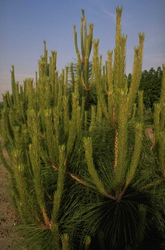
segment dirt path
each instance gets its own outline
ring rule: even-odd
[[[14,243],[18,241],[18,238],[15,232],[15,226],[18,222],[19,224],[19,219],[15,213],[10,201],[8,190],[9,181],[8,176],[7,170],[4,167],[0,158],[0,250],[9,250],[14,244]],[[4,155],[6,159],[7,155],[7,154],[4,150]]]

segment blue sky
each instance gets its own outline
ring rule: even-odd
[[[143,70],[148,70],[152,67],[156,69],[165,62],[165,13],[165,0],[73,0],[6,0],[0,2],[0,35],[1,39],[0,46],[0,102],[2,99],[2,95],[6,90],[10,90],[10,75],[11,65],[15,65],[16,80],[22,84],[24,79],[30,77],[34,77],[35,73],[38,69],[38,61],[43,53],[43,40],[46,40],[48,51],[57,50],[57,68],[61,73],[61,69],[76,59],[76,55],[74,47],[73,32],[73,25],[75,25],[78,32],[78,40],[79,42],[80,19],[82,15],[80,10],[85,8],[85,13],[88,24],[94,22],[94,39],[100,39],[99,53],[103,55],[103,61],[107,60],[106,55],[108,50],[114,49],[115,38],[116,6],[123,6],[122,21],[122,33],[128,35],[127,42],[127,49],[126,72],[127,74],[132,72],[132,67],[134,51],[134,46],[138,46],[138,32],[146,32],[144,48]]]

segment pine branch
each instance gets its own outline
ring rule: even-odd
[[[141,188],[140,187],[140,191],[141,191],[152,188],[152,187],[156,186],[165,181],[165,177],[162,178],[157,180],[151,183],[146,184],[146,185]]]
[[[117,199],[113,196],[108,194],[103,186],[103,184],[102,184],[100,179],[99,178],[93,162],[92,151],[92,142],[91,138],[84,138],[85,154],[87,162],[88,168],[88,170],[94,182],[100,193],[104,196],[109,198],[113,200],[115,200]]]

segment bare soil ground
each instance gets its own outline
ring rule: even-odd
[[[19,241],[19,239],[15,231],[15,225],[19,223],[20,223],[20,221],[13,208],[11,203],[8,191],[8,188],[9,182],[7,170],[4,167],[0,158],[0,250],[7,250],[12,249],[12,248],[14,244],[15,243]],[[4,154],[5,158],[7,158],[7,154],[5,150],[4,149]]]

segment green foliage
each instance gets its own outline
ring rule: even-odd
[[[0,102],[0,109],[4,108],[3,107],[3,102]]]
[[[162,81],[163,71],[161,68],[162,67],[158,67],[156,71],[153,67],[149,71],[145,70],[142,72],[139,89],[143,91],[143,101],[146,109],[151,109],[153,112],[154,107],[154,103],[155,103],[159,102],[160,98]],[[130,81],[132,76],[133,75],[129,74],[128,78],[130,83]]]
[[[0,119],[2,115],[1,114],[3,107],[3,102],[0,102]]]
[[[31,79],[26,79],[22,87],[15,81],[14,66],[12,66],[11,76],[12,82],[12,94],[6,93],[3,100],[4,106],[2,111],[1,134],[12,163],[9,165],[6,161],[0,148],[0,156],[10,175],[10,182],[12,202],[23,223],[18,228],[19,233],[25,239],[23,243],[30,249],[47,250],[114,249],[118,250],[139,249],[147,249],[151,241],[150,237],[153,232],[152,241],[158,238],[154,249],[161,248],[160,244],[163,240],[165,229],[165,132],[165,68],[163,64],[162,87],[159,103],[154,105],[154,141],[150,140],[146,133],[146,124],[143,101],[144,92],[139,90],[143,57],[143,46],[145,35],[139,33],[139,44],[134,50],[133,74],[127,78],[125,74],[125,58],[126,36],[121,35],[121,22],[122,8],[117,7],[116,30],[116,43],[114,52],[108,51],[108,59],[103,66],[102,58],[99,54],[99,41],[93,40],[93,24],[89,24],[89,34],[84,9],[82,13],[80,34],[81,42],[81,50],[78,46],[76,29],[74,25],[74,38],[77,57],[77,63],[65,68],[59,77],[56,67],[57,51],[52,51],[48,63],[48,54],[44,40],[44,53],[39,62],[39,78],[36,72],[36,83]],[[138,95],[138,107],[134,104]],[[93,57],[91,62],[90,58],[93,47]]]

